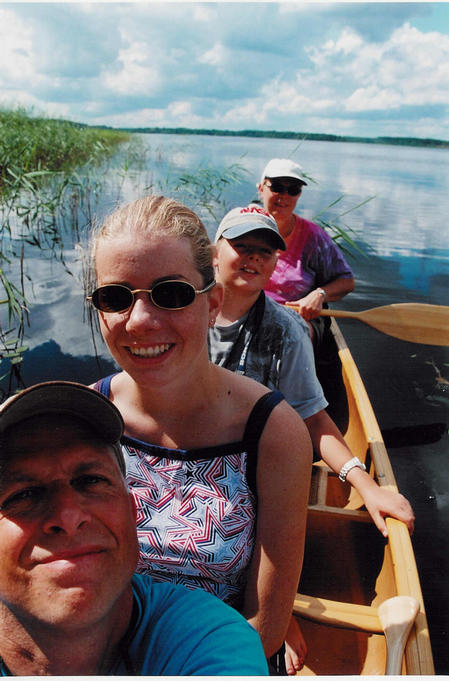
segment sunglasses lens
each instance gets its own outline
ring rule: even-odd
[[[273,193],[283,193],[284,191],[284,187],[281,183],[272,181],[269,187]]]
[[[104,312],[118,312],[126,310],[133,304],[133,295],[129,289],[120,285],[110,285],[101,287],[94,291],[92,295],[92,302],[96,308]]]
[[[170,281],[166,282],[161,282],[155,285],[152,290],[152,297],[155,304],[160,307],[166,309],[174,309],[187,307],[188,305],[192,304],[195,299],[195,290],[189,283],[180,281]]]
[[[295,196],[300,193],[302,187],[301,183],[294,183],[286,185],[281,182],[271,181],[271,185],[270,188],[272,192],[277,193],[283,193],[287,192],[291,196]]]

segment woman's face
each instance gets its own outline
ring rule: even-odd
[[[297,195],[292,196],[285,191],[282,193],[273,192],[270,186],[271,184],[270,179],[266,178],[263,183],[258,185],[259,193],[265,209],[268,212],[276,219],[284,219],[292,215],[298,200],[301,195],[301,188]],[[276,178],[277,181],[283,184],[287,184],[291,178]]]
[[[160,309],[153,304],[147,293],[136,293],[131,309],[121,312],[99,312],[100,328],[109,350],[116,361],[137,383],[161,386],[173,380],[183,380],[186,374],[194,372],[200,362],[207,359],[207,328],[211,319],[215,319],[221,299],[221,291],[215,286],[210,292],[197,295],[191,305],[179,310]],[[152,289],[157,282],[169,280],[178,280],[192,284],[198,290],[204,288],[203,278],[195,266],[189,240],[182,238],[138,233],[100,241],[96,251],[97,286],[114,283],[125,285],[131,289]]]

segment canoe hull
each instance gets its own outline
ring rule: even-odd
[[[387,518],[388,540],[383,538],[369,517],[357,492],[347,483],[341,483],[338,478],[323,462],[314,463],[309,505],[305,560],[294,610],[304,634],[309,650],[305,666],[299,675],[377,675],[386,673],[386,643],[376,608],[390,597],[401,595],[413,596],[419,602],[419,611],[407,643],[401,672],[410,675],[433,675],[434,671],[428,628],[416,563],[410,538],[404,523]],[[337,347],[346,398],[345,438],[352,452],[363,461],[380,486],[397,491],[395,478],[376,418],[356,365],[335,320],[331,328]]]

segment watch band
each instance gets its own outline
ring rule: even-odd
[[[325,302],[327,296],[326,291],[322,288],[318,287],[320,288],[316,288],[316,290],[323,298]]]
[[[339,478],[342,482],[346,482],[347,473],[355,467],[357,467],[365,471],[366,467],[359,459],[359,458],[355,456],[344,464],[341,469],[339,474]]]

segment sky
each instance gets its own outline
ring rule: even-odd
[[[35,113],[84,123],[117,127],[179,127],[227,130],[274,130],[358,136],[401,136],[449,140],[449,3],[409,2],[182,2],[74,2],[0,2],[0,108],[23,107]]]

